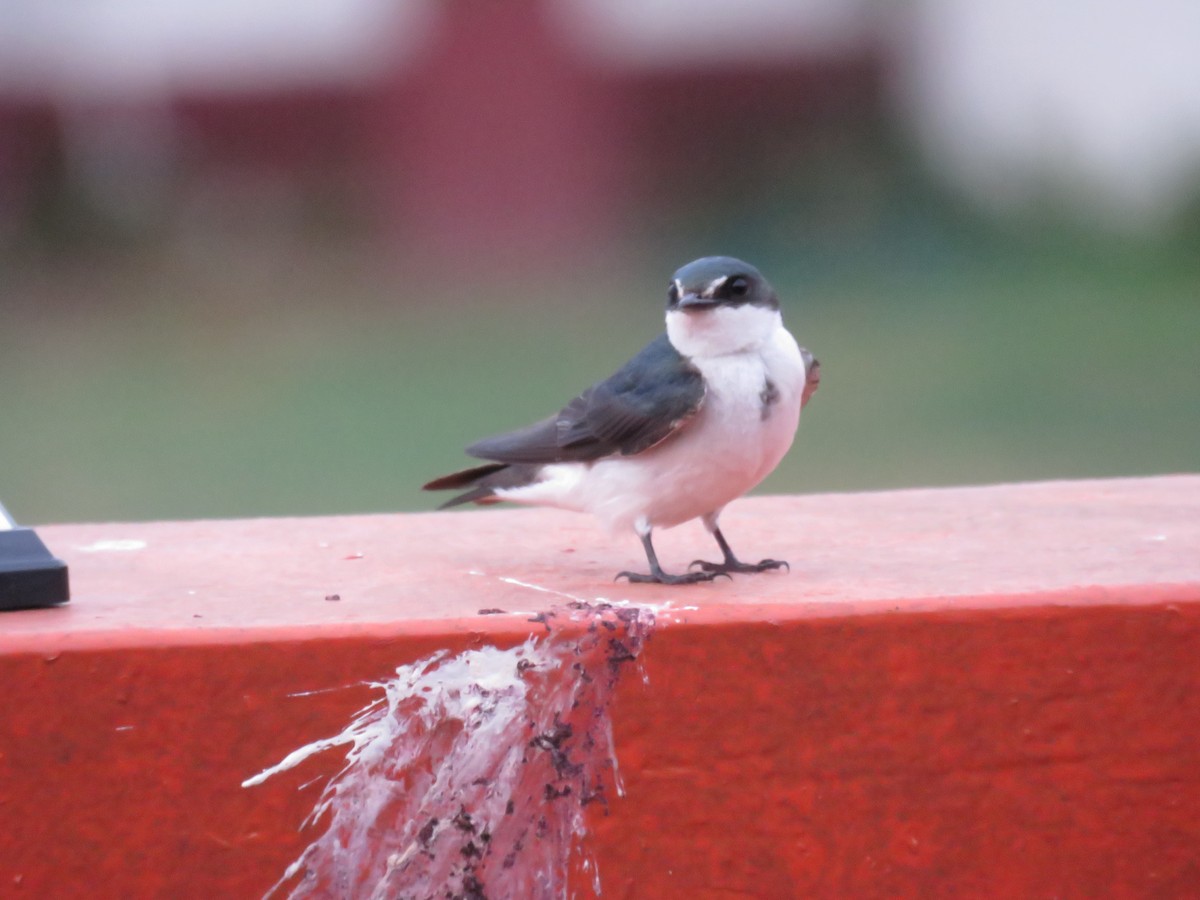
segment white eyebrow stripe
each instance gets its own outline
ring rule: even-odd
[[[712,297],[719,288],[728,280],[729,276],[722,276],[713,280],[707,287],[701,296],[708,297]]]

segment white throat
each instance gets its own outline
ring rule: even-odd
[[[747,304],[740,306],[722,306],[689,312],[682,310],[669,310],[666,315],[666,328],[669,340],[680,354],[689,358],[708,358],[755,350],[765,344],[782,325],[782,318],[779,310],[757,305]]]

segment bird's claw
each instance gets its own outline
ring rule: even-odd
[[[721,576],[730,577],[726,572],[690,572],[678,575],[672,575],[665,573],[656,574],[652,573],[647,574],[623,571],[615,575],[614,582],[624,577],[631,583],[645,583],[671,585],[710,582]]]
[[[702,572],[727,575],[732,572],[743,573],[755,573],[782,568],[786,568],[790,573],[790,565],[784,560],[765,559],[756,564],[744,563],[736,560],[722,563],[714,563],[698,559],[689,564],[689,569],[699,566]]]

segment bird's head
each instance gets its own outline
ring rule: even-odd
[[[755,267],[732,257],[706,257],[693,261],[676,271],[669,286],[666,320],[669,339],[679,352],[688,357],[718,356],[750,349],[765,342],[781,323],[778,299],[773,288]]]

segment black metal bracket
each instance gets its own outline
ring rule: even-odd
[[[0,504],[0,611],[58,605],[69,601],[68,569],[66,563],[51,554],[33,529],[18,526],[4,508]]]

